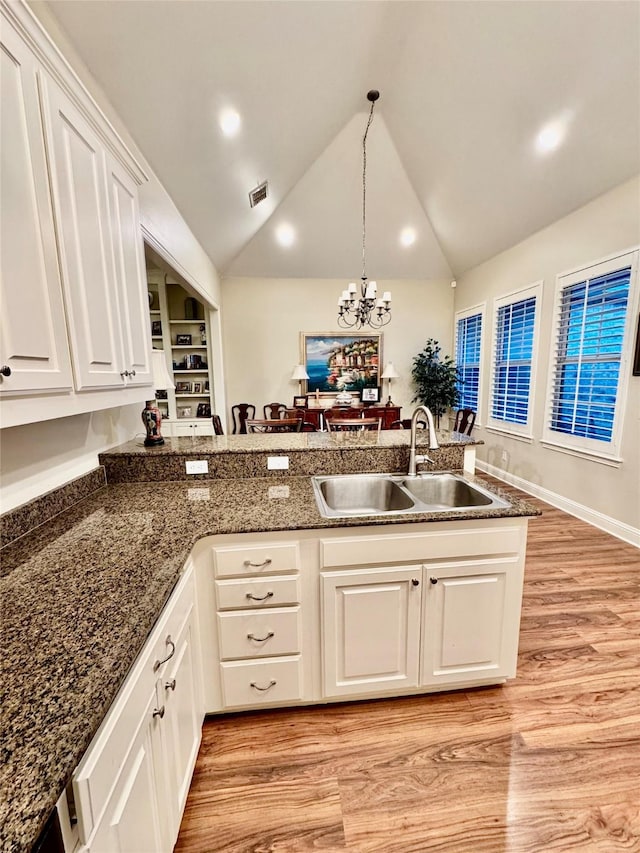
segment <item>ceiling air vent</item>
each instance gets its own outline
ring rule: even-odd
[[[267,198],[268,192],[268,181],[263,182],[249,192],[250,205],[252,208]]]

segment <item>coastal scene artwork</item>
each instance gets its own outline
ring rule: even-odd
[[[307,393],[318,392],[322,393],[346,391],[361,391],[365,388],[377,388],[379,384],[379,371],[382,360],[382,334],[347,334],[331,333],[301,333],[301,357],[309,377],[307,381]]]

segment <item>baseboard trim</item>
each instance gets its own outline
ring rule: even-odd
[[[536,484],[532,483],[494,466],[477,458],[476,463],[477,470],[486,473],[527,493],[532,495],[569,514],[582,520],[611,535],[640,549],[640,530],[594,510]]]

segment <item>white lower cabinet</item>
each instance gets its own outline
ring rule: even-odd
[[[323,625],[324,693],[326,697],[418,686],[421,587],[421,573],[412,567],[368,569],[322,573],[321,582]]]
[[[175,844],[201,737],[203,714],[197,619],[195,606],[193,567],[185,572],[84,757],[74,774],[74,788],[83,853],[169,853]]]
[[[448,685],[465,680],[490,677],[503,678],[513,677],[516,671],[522,579],[516,560],[507,558],[501,561],[479,561],[470,566],[462,562],[435,564],[425,568],[425,602],[422,631],[423,637],[423,653],[421,685]]]

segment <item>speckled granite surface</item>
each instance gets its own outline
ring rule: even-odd
[[[100,463],[105,466],[108,483],[218,478],[234,478],[281,476],[281,472],[267,470],[267,457],[271,455],[289,455],[289,473],[294,475],[335,474],[398,471],[406,470],[408,465],[410,438],[409,431],[388,430],[379,432],[347,433],[320,433],[220,436],[189,438],[168,438],[160,448],[146,448],[131,441],[100,455]],[[463,468],[464,447],[481,443],[467,437],[447,432],[439,435],[440,449],[429,451],[426,432],[419,429],[417,446],[434,460],[423,470],[450,470]],[[185,460],[194,457],[208,461],[209,467],[208,475],[186,475]]]
[[[89,495],[106,484],[105,469],[101,466],[59,488],[55,489],[23,505],[5,513],[0,518],[0,548],[13,541]]]
[[[29,850],[70,776],[92,738],[174,586],[193,543],[204,534],[368,525],[377,521],[370,518],[326,520],[318,513],[309,477],[290,476],[280,482],[288,484],[288,497],[270,496],[273,479],[208,480],[197,485],[208,490],[208,499],[191,500],[192,482],[110,484],[2,550],[3,575],[1,580],[3,664],[0,694],[0,849],[5,852]],[[451,514],[450,519],[535,515],[537,511],[525,502],[514,501],[508,510]],[[442,521],[442,515],[417,514],[378,518],[378,523],[406,523],[412,521]]]

